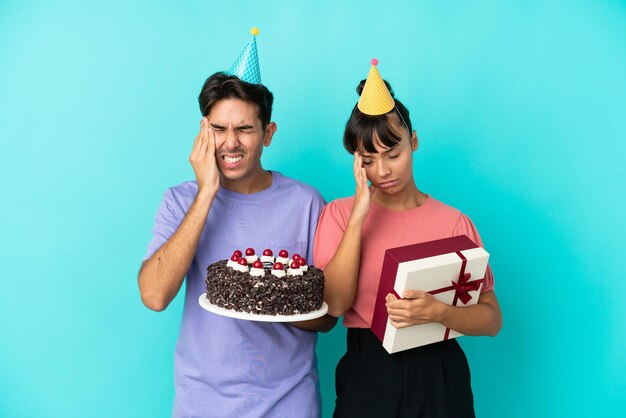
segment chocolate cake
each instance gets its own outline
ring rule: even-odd
[[[271,250],[266,249],[260,259],[255,254],[253,249],[249,248],[244,255],[237,249],[230,259],[219,261],[209,266],[206,282],[206,296],[209,302],[220,307],[237,311],[265,315],[292,315],[308,313],[320,309],[323,303],[324,279],[322,270],[307,264],[305,259],[294,253],[290,260],[287,251],[281,250],[275,259]]]

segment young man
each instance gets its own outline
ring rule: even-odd
[[[263,170],[260,160],[263,148],[270,145],[277,126],[271,119],[273,95],[264,85],[245,82],[233,75],[218,72],[207,79],[199,98],[203,119],[189,159],[197,179],[166,190],[156,217],[153,235],[138,278],[142,301],[150,309],[161,312],[173,300],[187,276],[183,317],[175,355],[175,396],[173,417],[244,417],[279,416],[317,417],[321,415],[317,367],[315,355],[316,331],[328,331],[337,320],[329,316],[300,323],[266,323],[228,318],[205,311],[198,305],[198,298],[205,290],[206,269],[208,265],[230,256],[235,249],[286,249],[291,253],[306,254],[307,260],[312,260],[313,241],[317,220],[325,202],[315,189],[276,172]]]

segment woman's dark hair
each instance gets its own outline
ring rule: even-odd
[[[214,104],[223,99],[238,99],[258,105],[258,116],[264,130],[271,119],[273,101],[273,94],[264,86],[260,84],[253,84],[245,82],[235,76],[227,74],[223,72],[217,72],[209,77],[205,82],[198,98],[199,102],[200,110],[203,116],[208,116]]]
[[[402,139],[401,134],[392,126],[391,121],[395,121],[400,126],[405,126],[411,136],[412,131],[412,125],[409,116],[409,111],[400,101],[394,98],[395,102],[395,106],[392,110],[385,114],[372,116],[362,113],[358,108],[358,104],[354,106],[350,117],[346,124],[343,141],[345,150],[352,154],[358,151],[372,153],[376,153],[375,142],[374,137],[377,137],[384,146],[388,147],[392,147],[398,144]],[[362,80],[357,88],[357,93],[361,96],[366,80]],[[384,80],[386,86],[393,98],[394,93],[389,83]]]

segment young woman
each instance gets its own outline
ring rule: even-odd
[[[326,280],[325,299],[329,306],[329,314],[336,317],[344,316],[343,323],[347,328],[347,351],[337,366],[335,417],[474,417],[474,411],[469,369],[466,358],[455,338],[389,355],[370,329],[385,249],[464,234],[482,246],[478,232],[467,216],[419,190],[413,176],[413,154],[418,148],[418,138],[412,127],[408,111],[400,101],[394,100],[390,85],[384,82],[393,107],[384,114],[364,114],[363,96],[354,108],[345,128],[344,146],[354,157],[355,196],[332,201],[324,210],[320,218],[314,246],[314,263],[324,269]],[[387,309],[392,325],[399,328],[423,323],[436,322],[467,335],[497,335],[502,323],[500,308],[493,288],[493,274],[488,266],[478,304],[466,307],[452,306],[441,303],[424,291],[406,291],[401,301],[387,295]],[[362,80],[357,90],[361,96],[366,80]]]

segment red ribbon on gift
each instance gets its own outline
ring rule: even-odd
[[[432,295],[452,290],[456,291],[455,292],[452,304],[455,307],[459,299],[460,299],[463,304],[467,304],[473,297],[468,292],[478,290],[484,279],[484,278],[476,280],[470,281],[471,273],[467,273],[465,272],[467,261],[466,257],[459,251],[455,252],[462,260],[458,281],[452,281],[450,286],[430,291],[428,293]],[[447,327],[444,335],[444,341],[449,338],[450,329]]]

